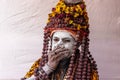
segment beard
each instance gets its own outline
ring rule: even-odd
[[[70,59],[71,58],[65,58],[63,59],[59,62],[58,67],[63,68],[64,68],[69,65]]]

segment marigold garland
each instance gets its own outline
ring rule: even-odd
[[[64,17],[67,22],[69,22],[70,25],[75,25],[73,26],[77,28],[77,30],[80,30],[82,28],[86,29],[88,26],[84,25],[86,26],[83,26],[75,22],[71,19],[68,19],[68,17],[65,18],[65,15],[62,15],[60,14],[65,14],[69,16],[69,15],[74,17],[75,18],[79,17],[80,16],[84,16],[85,22],[88,23],[88,19],[86,10],[86,6],[84,2],[83,1],[79,4],[73,5],[72,4],[68,6],[63,0],[60,0],[54,9],[53,7],[52,9],[52,13],[49,14],[48,23],[52,22],[51,21],[50,18],[56,17],[55,18],[58,16],[55,16],[59,14],[60,15],[62,16],[59,16],[59,18],[63,18]]]

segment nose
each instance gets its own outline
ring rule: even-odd
[[[61,39],[57,45],[58,46],[62,48],[64,47],[63,41]]]
[[[65,48],[63,47],[65,47],[62,40],[58,41],[56,44],[52,44],[52,50],[57,47]]]
[[[62,45],[63,43],[63,41],[61,39],[58,43],[58,45]]]

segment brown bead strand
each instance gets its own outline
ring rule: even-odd
[[[43,47],[42,58],[42,62],[41,60],[39,68],[36,69],[34,74],[36,77],[36,79],[34,80],[40,80],[42,77],[42,80],[48,80],[48,76],[47,75],[42,68],[45,64],[46,63],[48,62],[48,54],[47,56],[48,49],[49,45],[48,47],[49,41],[49,37],[50,37],[48,33],[45,32],[44,35],[44,40]],[[40,69],[42,73],[42,74],[39,73]]]
[[[83,77],[82,75],[83,80],[85,79],[86,80],[87,78],[88,69],[87,68],[88,64],[87,66],[88,62],[88,61],[87,57],[88,59],[87,53],[89,49],[88,50],[89,46],[88,48],[89,43],[88,45],[87,40],[85,37],[84,40],[85,48],[84,46],[85,50],[84,57],[84,66],[83,73]]]
[[[87,61],[84,60],[83,62],[82,75],[82,79],[86,79],[87,75],[87,68],[86,70],[87,65]]]
[[[75,65],[74,66],[75,61],[76,53],[75,55],[76,51],[75,53],[76,49],[77,45],[76,47],[77,44],[74,44],[74,50],[73,48],[74,52],[74,54],[73,52],[70,60],[70,62],[66,75],[65,79],[66,77],[66,80],[72,80],[73,79],[73,75],[72,77],[73,73],[73,69]]]
[[[91,77],[90,73],[91,75],[92,73],[93,67],[92,66],[93,62],[92,64],[92,57],[90,60],[90,57],[88,55],[90,54],[89,49],[89,39],[87,35],[86,40],[86,53],[89,59],[88,67],[87,74],[87,79],[90,79]],[[92,56],[92,55],[91,54],[91,56]]]
[[[86,66],[86,75],[85,73],[86,77],[85,76],[86,80],[91,80],[91,76],[92,70],[91,62],[88,56],[87,57],[87,52],[86,54],[85,63],[87,60],[87,64],[85,64]]]
[[[82,79],[85,80],[87,79],[87,72],[88,74],[87,67],[88,61],[87,57],[84,57],[83,66]],[[84,54],[84,56],[85,56],[85,55]]]
[[[87,37],[83,40],[85,40],[85,53],[89,59],[89,65],[87,67],[87,79],[91,80],[90,79],[90,75],[91,77],[90,73],[91,74],[93,69],[96,70],[97,73],[97,66],[95,61],[91,54],[90,55],[89,48],[89,37],[88,39],[89,34],[85,36]],[[87,28],[86,32],[89,33],[89,30]],[[89,25],[88,24],[88,26],[89,26]]]
[[[46,64],[48,60],[48,54],[47,56],[48,49],[49,45],[48,47],[49,41],[49,33],[45,32],[44,33],[44,38],[43,47],[42,58],[43,62],[42,60],[42,65],[40,66],[44,66],[45,62]]]
[[[81,58],[80,53],[79,51],[79,56],[77,60],[78,63],[75,76],[75,80],[81,80],[81,76],[82,72],[81,74],[82,68],[81,64],[82,66],[82,56]]]
[[[71,57],[70,62],[66,75],[66,80],[72,80],[73,76],[72,76],[74,64],[75,54],[74,52]]]
[[[90,80],[91,76],[91,72],[92,74],[91,70],[92,72],[90,60],[89,63],[87,65],[87,80]]]
[[[82,75],[84,75],[86,69],[85,68],[87,61],[86,63],[85,57],[85,53],[82,58],[83,63],[82,66],[82,72],[83,70]]]
[[[85,52],[86,51],[85,48],[86,48],[86,46],[85,43],[86,41],[85,41],[85,38],[83,38],[83,40],[82,40],[82,44],[81,44],[81,54],[80,54],[80,58],[79,58],[79,65],[78,65],[78,68],[79,70],[78,69],[76,73],[80,74],[78,76],[80,76],[79,78],[77,77],[78,80],[85,80],[87,76],[86,74],[87,74],[87,70],[86,67],[87,67],[87,59],[86,58],[88,57],[86,55]],[[82,69],[80,70],[80,69]],[[80,76],[81,75],[81,76]]]
[[[81,76],[82,77],[82,68],[83,68],[83,54],[84,54],[84,46],[83,43],[81,44],[81,52],[78,60],[78,66],[77,66],[75,77],[76,80],[82,80]],[[82,41],[83,42],[83,41]]]
[[[97,69],[97,65],[96,62],[88,50],[88,57],[89,57],[92,64],[91,66],[92,66],[94,70],[98,73]],[[87,40],[88,43],[89,39],[88,37],[87,37],[88,42]]]
[[[86,67],[85,67],[87,63],[87,61],[85,61],[86,55],[85,54],[85,50],[86,46],[85,43],[85,39],[83,38],[82,45],[81,46],[82,50],[81,48],[82,58],[82,62],[83,60],[81,67],[82,65],[82,73],[81,71],[82,74],[81,79],[84,80],[85,80],[86,76]]]

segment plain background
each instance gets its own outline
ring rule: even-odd
[[[43,41],[43,29],[46,24],[48,16],[48,14],[51,10],[53,6],[55,6],[58,1],[59,0],[0,0],[0,80],[18,80],[22,77],[23,77],[35,60],[37,60],[41,56]],[[85,0],[90,21],[90,50],[93,55],[93,56],[97,62],[99,71],[100,79],[101,80],[120,80],[120,29],[120,0]]]

